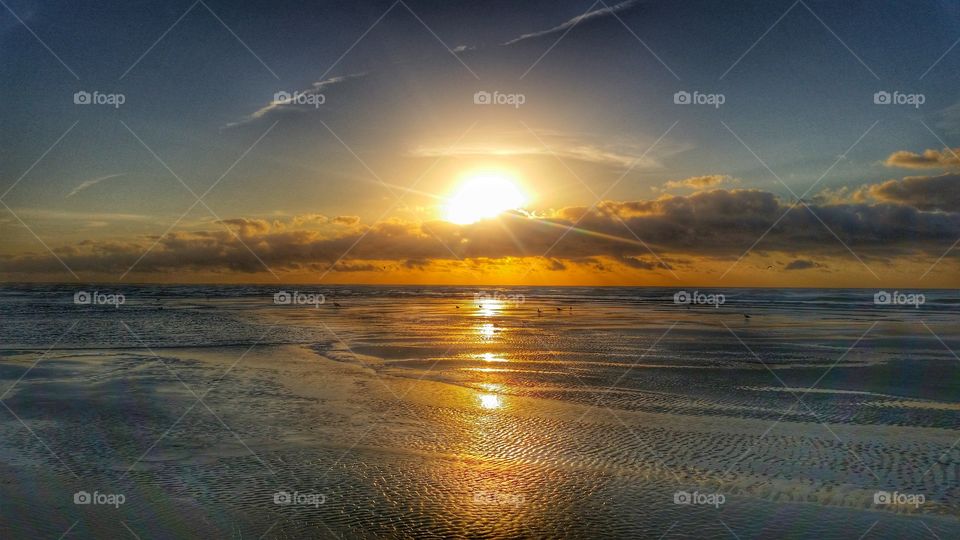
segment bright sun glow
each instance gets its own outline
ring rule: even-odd
[[[496,171],[484,171],[469,175],[454,194],[447,200],[445,219],[450,222],[458,224],[469,224],[485,219],[495,217],[505,211],[522,207],[527,201],[524,195],[515,183],[513,177],[507,173]]]

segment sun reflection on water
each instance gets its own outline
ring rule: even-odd
[[[483,354],[479,355],[479,358],[486,362],[507,362],[507,359],[499,357],[499,356],[493,353],[483,353]]]
[[[478,397],[481,406],[485,409],[497,409],[502,407],[502,404],[500,396],[493,394],[479,394]]]
[[[503,308],[503,304],[501,301],[494,299],[483,299],[478,305],[481,316],[490,317],[495,315]]]
[[[493,338],[496,334],[497,330],[493,323],[486,323],[481,325],[477,328],[477,332],[481,338],[488,340]]]

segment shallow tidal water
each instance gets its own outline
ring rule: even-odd
[[[350,538],[363,537],[424,538],[960,538],[960,358],[960,303],[954,291],[926,291],[922,306],[875,305],[872,290],[699,290],[725,296],[722,305],[676,304],[673,289],[602,288],[286,287],[286,291],[325,295],[324,304],[276,304],[273,287],[98,287],[126,298],[121,306],[74,304],[75,286],[8,286],[0,290],[3,317],[0,376],[0,538]],[[75,494],[123,495],[123,504],[76,504]]]

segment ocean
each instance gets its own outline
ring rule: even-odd
[[[505,287],[61,285],[6,285],[0,288],[0,538],[607,538],[960,538],[960,294],[951,290]]]

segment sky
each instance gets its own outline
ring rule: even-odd
[[[103,2],[4,0],[0,20],[0,277],[7,281],[343,283],[720,286],[957,287],[960,265],[960,5],[954,2],[696,1],[499,1],[231,2],[212,0]]]

